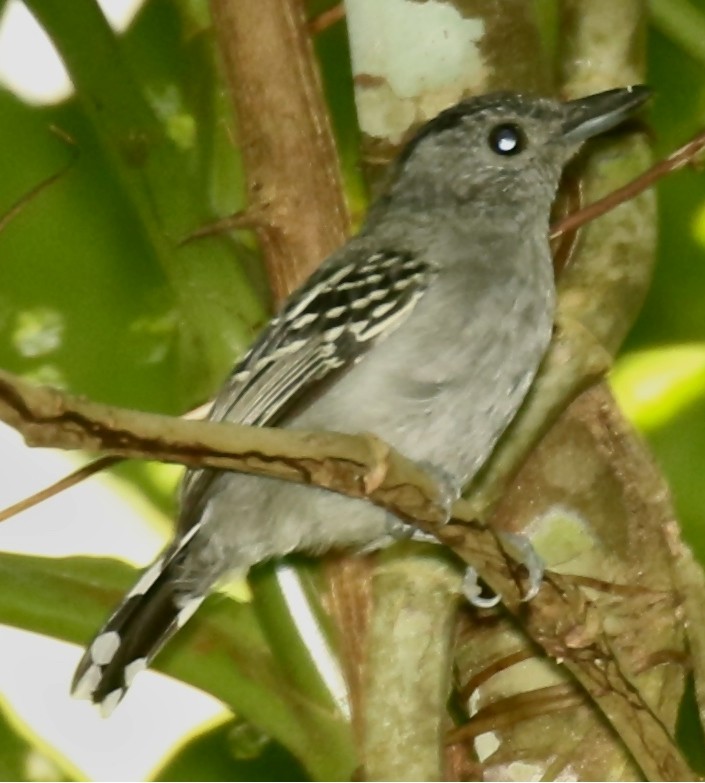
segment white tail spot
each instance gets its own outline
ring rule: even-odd
[[[113,658],[120,645],[120,635],[115,631],[108,631],[96,637],[90,647],[90,654],[94,663],[103,666],[109,663]]]
[[[101,717],[106,718],[110,716],[121,700],[125,692],[123,688],[119,688],[108,693],[100,704],[100,711]]]
[[[143,657],[134,660],[125,667],[124,674],[124,680],[126,688],[129,688],[132,684],[136,675],[147,668],[147,659]]]
[[[81,678],[76,684],[72,690],[72,696],[77,699],[82,700],[91,700],[93,694],[101,679],[101,668],[94,664],[87,669]]]

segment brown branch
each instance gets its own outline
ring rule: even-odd
[[[0,524],[14,516],[35,506],[80,483],[86,479],[120,462],[122,458],[115,456],[105,456],[97,459],[81,467],[41,490],[0,511]]]
[[[350,229],[338,158],[311,41],[311,30],[306,21],[301,0],[210,0],[218,40],[239,127],[238,134],[247,179],[248,201],[247,214],[254,209],[260,223],[256,231],[274,300],[277,304],[302,282],[323,259],[343,244]],[[344,556],[325,562],[328,589],[323,599],[337,630],[352,703],[353,723],[357,732],[362,683],[362,647],[370,601],[368,563],[366,558]],[[330,15],[318,19],[319,26],[333,21]]]
[[[506,553],[493,532],[476,522],[472,506],[462,499],[454,504],[449,524],[434,482],[415,465],[371,435],[355,436],[249,427],[235,424],[184,420],[105,406],[45,387],[35,386],[0,370],[0,418],[19,430],[30,444],[107,451],[111,456],[130,457],[142,456],[189,465],[234,470],[320,486],[353,497],[366,498],[435,536],[480,573],[489,586],[501,595],[506,609],[520,617],[528,633],[551,657],[562,662],[584,686],[609,718],[618,721],[625,742],[634,753],[645,752],[650,746],[663,749],[653,768],[667,780],[693,776],[679,755],[664,726],[622,672],[590,603],[572,579],[552,573],[545,578],[539,594],[528,606],[521,601],[526,585],[524,569]],[[625,734],[624,715],[631,716]]]
[[[574,708],[586,703],[585,696],[573,688],[571,684],[563,683],[508,696],[481,709],[465,724],[450,732],[446,743],[451,744],[466,742],[486,732],[505,728],[529,719],[545,715],[551,712]]]
[[[308,22],[308,26],[309,32],[313,35],[319,34],[343,19],[346,13],[344,3],[340,2],[329,9],[320,13]]]
[[[12,505],[0,510],[0,523],[41,503],[80,483],[98,473],[111,467],[121,461],[121,457],[110,457],[98,458],[68,474],[44,488]],[[206,417],[212,404],[209,402],[194,409],[183,415],[183,419],[198,420]]]
[[[209,0],[227,80],[237,115],[241,148],[248,186],[248,203],[262,210],[265,225],[256,231],[275,300],[279,302],[314,270],[320,262],[345,241],[349,224],[343,193],[337,156],[317,73],[302,3],[298,0]]]
[[[575,230],[605,214],[621,204],[632,199],[661,179],[693,162],[696,157],[705,149],[705,131],[702,131],[691,140],[662,160],[656,163],[645,172],[622,187],[613,191],[606,196],[569,215],[562,219],[551,228],[550,238],[554,239],[568,232]]]

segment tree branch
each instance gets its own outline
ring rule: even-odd
[[[227,423],[189,421],[102,405],[45,387],[37,387],[0,370],[0,418],[19,430],[30,445],[48,445],[104,451],[116,456],[153,458],[190,465],[233,470],[319,486],[354,497],[366,498],[435,536],[479,572],[490,588],[501,595],[506,609],[521,619],[526,630],[551,658],[561,661],[585,687],[609,719],[619,726],[620,735],[635,756],[651,760],[650,778],[682,779],[692,776],[663,725],[620,668],[592,604],[571,577],[548,574],[537,597],[528,605],[521,602],[525,585],[524,569],[505,551],[492,530],[478,523],[472,505],[461,499],[452,506],[449,523],[435,484],[421,469],[372,435],[356,436],[253,427]]]
[[[249,210],[256,209],[260,223],[256,229],[274,298],[279,303],[297,285],[310,275],[321,261],[344,242],[349,226],[336,152],[316,69],[302,4],[297,0],[209,0],[225,68],[225,74],[237,116],[242,155],[247,177]]]

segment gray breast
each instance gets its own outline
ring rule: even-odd
[[[327,429],[349,432],[372,431],[411,459],[428,461],[442,468],[464,483],[478,470],[524,399],[550,338],[553,312],[553,283],[543,274],[521,274],[527,270],[515,269],[516,280],[496,279],[491,268],[485,267],[466,275],[442,274],[398,330],[382,341],[322,397],[290,423],[294,428]]]

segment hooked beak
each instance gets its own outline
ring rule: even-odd
[[[613,89],[567,102],[565,106],[567,116],[562,127],[561,139],[569,143],[580,143],[594,136],[604,132],[618,125],[647,100],[652,94],[652,90],[644,85],[634,85],[624,88]]]

